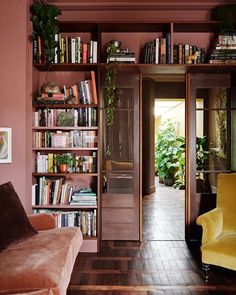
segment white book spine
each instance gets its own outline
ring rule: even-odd
[[[59,34],[55,34],[55,39],[54,39],[57,45],[55,49],[54,56],[54,63],[58,63],[59,62],[58,55],[59,47],[58,49],[59,45]]]
[[[97,56],[98,42],[97,41],[93,41],[93,49],[92,47],[93,54],[93,58],[92,62],[95,63],[97,63]]]
[[[159,52],[160,48],[158,47],[160,47],[159,42],[159,38],[156,38],[155,41],[155,64],[158,64],[159,62]]]
[[[76,62],[76,59],[75,54],[76,56],[75,47],[75,38],[71,38],[71,62],[74,63]]]

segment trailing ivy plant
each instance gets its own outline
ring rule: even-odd
[[[108,43],[107,50],[107,62],[105,74],[105,87],[106,85],[105,94],[106,118],[106,123],[108,130],[109,137],[110,137],[110,133],[114,120],[114,112],[117,101],[118,96],[117,95],[116,79],[117,71],[117,66],[116,68],[117,61],[115,60],[114,62],[110,63],[110,57],[114,56],[115,52],[116,53],[117,49],[115,45],[114,40],[113,40]],[[110,144],[107,144],[106,151],[106,155],[107,159],[110,158],[111,151],[110,148]]]
[[[111,41],[110,41],[107,47],[107,62],[105,76],[106,93],[105,97],[106,105],[106,123],[108,127],[111,127],[113,123],[114,115],[114,111],[117,100],[116,89],[117,91],[116,83],[116,79],[117,69],[115,65],[116,61],[115,62],[111,64],[109,61],[111,56],[114,56],[117,50],[113,40]]]
[[[57,23],[57,15],[61,15],[61,11],[58,7],[51,5],[37,4],[30,5],[31,16],[32,14],[31,20],[33,23],[33,31],[32,36],[33,40],[37,40],[40,35],[43,41],[43,49],[42,56],[46,62],[47,65],[49,66],[53,60],[55,55],[55,48],[57,47],[57,43],[55,41],[55,36],[59,31],[59,27]]]
[[[231,33],[235,32],[236,26],[236,4],[229,4],[225,5],[221,5],[217,6],[213,9],[213,19],[217,20],[215,21],[220,21],[219,29],[220,33],[227,33],[231,34]]]

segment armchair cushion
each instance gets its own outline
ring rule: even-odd
[[[8,182],[0,185],[0,251],[4,249],[12,243],[16,242],[22,239],[28,238],[32,236],[37,234],[37,232],[31,225],[28,219],[24,209],[18,196],[13,187],[12,183]]]
[[[203,232],[202,237],[202,244],[206,243],[210,241],[214,240],[221,234],[223,226],[223,216],[222,211],[218,208],[216,208],[198,217],[196,221],[198,225],[201,225],[202,227]]]
[[[223,173],[218,175],[217,188],[217,205],[215,209],[202,215],[197,218],[197,224],[202,226],[203,231],[201,251],[202,255],[202,262],[206,264],[210,264],[219,266],[234,270],[236,270],[236,220],[235,216],[236,206],[236,173],[229,174]],[[205,268],[205,279],[208,279],[207,270],[210,268]]]
[[[217,238],[217,239],[211,242],[202,245],[201,249],[202,251],[202,262],[204,263],[221,266],[221,267],[225,267],[231,269],[236,270],[235,248],[236,244],[236,234],[234,233],[225,233],[221,235]]]

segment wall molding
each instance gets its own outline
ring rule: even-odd
[[[165,1],[136,1],[132,0],[128,1],[85,1],[67,0],[69,1],[64,0],[60,1],[61,0],[49,0],[47,1],[49,4],[56,5],[65,11],[72,10],[100,10],[104,11],[115,10],[123,11],[132,10],[189,10],[207,10],[211,9],[216,6],[222,4],[232,4],[232,1],[222,0],[210,0],[206,1],[202,0],[196,1],[185,0],[179,1],[175,0]],[[41,0],[44,2],[47,0]]]

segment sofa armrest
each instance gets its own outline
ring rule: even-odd
[[[215,238],[221,234],[223,227],[223,216],[222,211],[218,208],[216,208],[206,213],[201,215],[197,218],[196,223],[201,226],[202,226],[203,231],[202,236],[202,244],[204,244],[215,239]]]
[[[56,228],[56,220],[52,214],[44,213],[39,213],[41,214],[36,214],[28,215],[28,218],[32,226],[38,231],[51,229]]]

